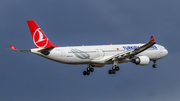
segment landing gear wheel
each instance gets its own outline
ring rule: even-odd
[[[89,69],[91,68],[87,67],[87,71],[91,70]]]
[[[83,75],[86,75],[88,73],[85,71],[84,70]]]
[[[94,70],[94,68],[90,68],[90,71],[93,72]]]
[[[90,75],[90,72],[94,72],[94,69],[92,65],[88,64],[88,66],[86,70],[86,71],[83,72],[84,75]]]
[[[119,66],[114,65],[113,67],[112,65],[112,70],[107,71],[110,73],[108,74],[115,74],[117,70],[118,72],[120,70]]]
[[[117,72],[114,70],[112,70],[112,73],[115,74]]]
[[[157,68],[157,65],[155,64],[152,65],[153,68]]]
[[[112,70],[109,70],[109,74],[112,74]]]
[[[119,71],[120,69],[117,65],[115,68],[116,71]]]
[[[87,75],[90,75],[90,71],[87,71]]]

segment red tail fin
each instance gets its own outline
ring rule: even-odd
[[[27,23],[29,27],[33,40],[34,44],[35,44],[36,48],[43,47],[43,48],[52,47],[50,46],[58,47],[56,46],[50,42],[46,36],[36,23],[36,22],[32,20],[28,20],[30,21],[27,21]]]

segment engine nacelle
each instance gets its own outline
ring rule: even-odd
[[[141,66],[145,65],[148,65],[150,61],[149,57],[145,56],[140,56],[136,58],[131,61],[137,65],[143,65]]]

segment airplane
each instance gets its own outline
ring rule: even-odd
[[[32,38],[36,48],[35,48],[28,50],[20,50],[11,45],[10,44],[11,50],[14,50],[22,52],[27,52],[35,54],[54,61],[66,64],[76,65],[87,64],[87,68],[84,72],[83,70],[83,75],[89,75],[91,74],[89,73],[94,71],[94,67],[98,68],[103,67],[107,64],[112,64],[112,68],[107,72],[110,74],[114,74],[121,69],[116,65],[123,63],[131,62],[137,65],[143,66],[148,65],[151,60],[155,63],[151,66],[154,68],[157,68],[156,61],[164,57],[168,54],[168,52],[162,45],[156,44],[156,43],[153,36],[150,37],[150,41],[146,43],[142,44],[123,44],[111,45],[113,44],[107,45],[98,45],[84,46],[58,47],[50,42],[50,41],[36,23],[36,22],[32,20],[28,20],[27,23],[32,36]]]

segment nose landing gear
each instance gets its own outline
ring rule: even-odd
[[[153,62],[155,63],[152,65],[153,68],[157,68],[157,64],[156,63],[158,61],[154,60]]]

